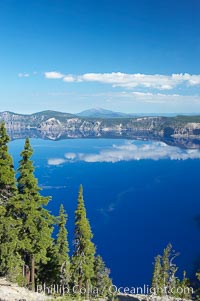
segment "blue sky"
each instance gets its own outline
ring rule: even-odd
[[[126,112],[162,113],[179,112],[200,112],[200,0],[169,0],[163,1],[149,0],[66,0],[0,0],[0,97],[1,111],[7,110],[24,113],[29,113],[49,109],[74,113],[90,108],[97,107]]]

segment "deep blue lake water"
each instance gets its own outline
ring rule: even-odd
[[[48,206],[52,213],[58,214],[59,206],[63,202],[69,216],[68,224],[69,240],[72,244],[74,211],[77,203],[77,196],[79,185],[83,183],[84,197],[88,215],[94,235],[94,241],[97,246],[97,251],[104,259],[107,265],[111,270],[114,283],[123,286],[132,286],[150,284],[154,258],[170,241],[176,251],[181,252],[176,262],[180,269],[180,275],[185,269],[191,276],[197,267],[197,263],[200,259],[200,152],[196,150],[183,150],[176,147],[171,147],[159,142],[95,139],[85,139],[54,141],[50,141],[32,138],[31,143],[34,150],[33,160],[43,195],[51,195],[52,199]],[[15,140],[10,143],[9,149],[14,158],[15,166],[18,167],[19,154],[23,148],[24,140]]]

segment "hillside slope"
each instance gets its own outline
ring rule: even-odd
[[[41,294],[32,292],[27,289],[20,287],[16,284],[11,283],[5,280],[5,278],[0,278],[0,301],[43,301],[51,299],[43,294]]]

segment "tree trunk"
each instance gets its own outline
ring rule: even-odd
[[[31,255],[31,282],[32,290],[35,291],[35,266],[34,255]]]
[[[24,277],[27,285],[28,284],[30,283],[30,269],[28,265],[24,265],[24,273],[25,271]]]
[[[90,295],[89,288],[89,281],[87,278],[86,283],[86,300],[89,300]]]
[[[79,293],[81,291],[82,287],[82,278],[79,278],[78,284],[79,288]]]

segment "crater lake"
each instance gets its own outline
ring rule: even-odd
[[[97,247],[97,254],[101,254],[110,270],[114,284],[122,286],[143,286],[151,283],[154,258],[157,254],[161,254],[168,243],[172,242],[173,248],[181,254],[176,260],[180,277],[185,269],[188,276],[195,275],[200,257],[200,179],[199,175],[200,167],[200,151],[196,149],[183,149],[168,145],[162,142],[123,140],[125,139],[71,139],[56,141],[37,139],[31,139],[31,144],[34,150],[33,160],[35,168],[35,174],[38,179],[42,194],[46,196],[53,196],[47,208],[54,214],[58,215],[59,207],[62,202],[68,214],[68,227],[70,247],[72,252],[73,244],[74,211],[76,207],[79,185],[83,183],[85,205],[94,236],[93,240]],[[14,158],[15,167],[17,168],[24,142],[23,138],[9,143],[9,151]]]

